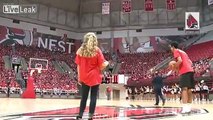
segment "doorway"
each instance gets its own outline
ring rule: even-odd
[[[119,100],[120,98],[120,90],[117,90],[113,89],[113,100]]]

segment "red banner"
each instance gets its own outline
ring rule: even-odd
[[[153,11],[154,7],[153,4],[153,0],[145,0],[144,7],[145,5],[145,11]]]
[[[176,0],[166,0],[166,4],[167,10],[172,10],[176,9]]]
[[[131,0],[123,0],[122,4],[123,12],[126,13],[130,13],[131,11],[131,7],[132,9],[131,4]]]

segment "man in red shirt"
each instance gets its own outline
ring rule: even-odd
[[[102,77],[101,70],[108,66],[109,62],[105,60],[105,59],[101,51],[98,47],[98,43],[96,35],[93,33],[87,33],[84,37],[83,43],[82,43],[81,47],[77,50],[76,57],[75,61],[77,65],[78,79],[79,84],[83,87],[81,88],[82,92],[82,96],[81,99],[79,115],[78,114],[77,119],[82,119],[83,113],[86,107],[87,97],[88,99],[89,90],[91,89],[90,101],[89,112],[89,120],[92,120],[95,110],[97,97],[98,88],[102,81]]]
[[[189,58],[187,54],[182,50],[178,49],[178,43],[175,42],[170,44],[170,48],[173,53],[173,55],[177,63],[176,64],[176,65],[178,69],[177,71],[179,72],[180,77],[179,84],[181,88],[182,92],[182,100],[183,106],[182,113],[186,113],[191,111],[189,104],[192,103],[192,93],[191,89],[194,88],[195,83],[194,80],[194,71],[192,66],[192,62]]]

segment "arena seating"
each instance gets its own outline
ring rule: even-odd
[[[38,90],[43,91],[48,94],[53,94],[53,91],[61,91],[61,93],[75,92],[79,91],[77,89],[76,65],[74,62],[75,54],[69,54],[55,51],[54,53],[51,51],[44,49],[35,48],[26,46],[16,45],[16,55],[24,57],[28,62],[30,57],[38,58],[42,58],[50,60],[54,60],[63,61],[67,63],[73,69],[74,73],[74,78],[71,80],[68,74],[62,74],[55,70],[51,62],[49,62],[49,67],[47,71],[43,71],[43,74],[35,74],[35,88]],[[118,74],[130,74],[131,76],[128,81],[128,85],[129,84],[135,85],[134,84],[146,86],[144,85],[150,85],[152,76],[148,72],[151,68],[159,63],[169,56],[171,56],[170,52],[161,53],[155,52],[151,53],[132,53],[118,54],[117,58],[122,64]],[[187,50],[186,51],[193,62],[195,71],[196,72],[195,76],[198,77],[202,75],[208,71],[210,58],[212,58],[213,48],[212,49],[213,41],[210,42],[202,43],[198,45],[194,45]],[[0,85],[3,89],[6,85],[6,79],[8,79],[8,71],[11,72],[10,70],[4,70],[4,64],[2,59],[0,59],[0,70],[2,71],[0,74]],[[7,55],[11,55],[11,47],[1,46],[2,50],[0,53],[0,57]],[[18,90],[20,89],[18,85],[15,81],[14,75],[10,75],[11,82],[10,86],[15,88]],[[165,83],[172,84],[178,80],[171,80],[177,78],[177,74],[173,74],[175,75],[170,76]],[[111,60],[111,53],[105,53],[104,55],[107,60]],[[162,74],[168,73],[168,69],[164,69],[159,72]],[[27,72],[22,73],[27,77]]]
[[[186,51],[193,62],[194,61],[198,61],[202,59],[208,58],[212,58],[213,56],[213,46],[212,48],[213,44],[213,41],[208,41],[210,42],[206,42],[198,44],[192,46],[188,49]]]
[[[42,71],[42,73],[40,74],[35,74],[35,89],[37,90],[37,94],[49,94],[47,95],[60,94],[74,94],[78,92],[77,85],[76,65],[74,61],[75,59],[75,53],[71,54],[64,53],[55,51],[53,52],[46,49],[43,49],[32,47],[17,45],[16,44],[15,50],[16,48],[16,52],[15,54],[22,57],[26,59],[27,62],[31,58],[37,58],[48,59],[49,61],[54,60],[63,61],[67,63],[74,72],[73,80],[69,77],[68,73],[62,74],[55,70],[51,62],[48,63],[48,70],[46,71]],[[0,59],[0,70],[2,71],[0,74],[0,88],[5,88],[6,90],[6,79],[8,79],[8,71],[13,72],[10,70],[5,70],[4,63],[2,59]],[[2,58],[2,56],[7,55],[11,55],[12,51],[10,46],[1,46],[2,50],[0,53],[0,57]],[[10,78],[11,82],[10,87],[14,87],[18,92],[20,90],[19,86],[15,80],[15,79],[14,75],[11,75]],[[110,60],[112,55],[108,53],[104,53],[105,59]],[[28,71],[23,71],[23,75],[26,77],[29,75]]]
[[[61,74],[57,71],[54,68],[51,63],[50,61],[49,63],[48,69],[47,71],[43,71],[43,73],[35,75],[35,89],[46,90],[53,91],[54,88],[60,88],[62,92],[63,91],[64,91],[68,93],[77,93],[78,89],[77,88],[77,84],[76,80],[73,80],[69,78],[68,74]],[[58,57],[56,58],[55,59],[51,51],[43,49],[36,48],[24,46],[17,45],[16,48],[16,55],[24,57],[27,61],[32,57],[35,58],[41,58],[51,60],[56,59],[58,60],[67,62],[70,66],[71,68],[75,69],[74,59],[72,55],[71,56],[65,53],[64,54],[60,53],[55,53],[53,54]],[[5,70],[4,68],[4,64],[1,58],[0,61],[0,70],[2,71],[0,74],[0,87],[2,88],[6,86],[6,81],[8,78],[9,77],[7,72],[12,70]],[[1,46],[2,50],[0,53],[0,57],[2,58],[2,56],[6,55],[10,55],[11,51],[11,47],[5,46]],[[19,89],[19,87],[17,83],[15,81],[14,75],[12,75],[10,76],[11,82],[10,87],[14,87],[18,89]],[[24,76],[28,76],[28,72],[23,72]]]
[[[132,53],[134,54],[127,53],[123,54],[119,54],[119,59],[122,63],[121,68],[119,71],[120,74],[130,74],[131,76],[128,81],[128,84],[133,85],[131,86],[138,85],[143,85],[143,86],[152,84],[151,83],[151,78],[152,78],[151,74],[148,74],[148,72],[151,68],[159,63],[172,54],[170,53],[160,53],[155,52],[151,53]],[[202,44],[195,45],[186,50],[186,51],[191,59],[192,59],[194,68],[195,70],[195,76],[198,77],[202,75],[208,71],[209,69],[209,64],[208,64],[210,60],[213,56],[213,41],[209,41],[211,42],[200,43]],[[171,84],[177,82],[177,74],[173,74],[173,75],[169,77],[166,81],[166,83]],[[168,69],[164,69],[160,71],[161,74],[165,74],[169,71]],[[174,80],[172,82],[172,79],[176,79]]]
[[[139,53],[129,54],[131,53],[121,54],[119,55],[119,59],[122,63],[121,68],[119,72],[119,74],[131,74],[131,77],[129,81],[137,81],[143,84],[144,85],[148,83],[150,83],[150,79],[152,78],[151,73],[150,75],[148,71],[152,68],[152,67],[156,65],[160,62],[162,61],[170,55],[170,53],[169,52],[165,53],[160,53],[154,52],[150,53]]]

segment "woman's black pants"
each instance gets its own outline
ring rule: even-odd
[[[80,107],[79,116],[83,117],[81,116],[83,116],[84,109],[85,111],[88,95],[91,88],[90,99],[89,113],[89,117],[90,116],[92,117],[95,111],[96,104],[97,98],[97,96],[99,85],[91,86],[93,87],[88,86],[83,83],[82,84],[81,98]]]

